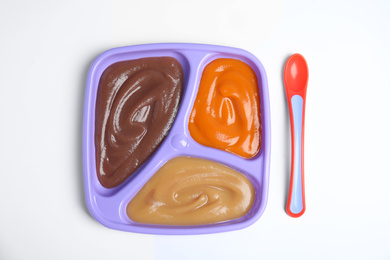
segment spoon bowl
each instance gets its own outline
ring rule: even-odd
[[[290,57],[286,63],[284,72],[284,76],[286,88],[288,88],[292,91],[295,92],[306,91],[308,80],[308,67],[306,61],[302,55],[300,54],[295,54]]]

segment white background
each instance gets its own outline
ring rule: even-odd
[[[210,1],[116,1],[29,1],[0,1],[0,259],[244,259],[390,259],[390,166],[390,3],[385,1]],[[81,149],[82,114],[86,75],[91,62],[102,52],[113,47],[159,42],[186,42],[215,44],[243,48],[255,54],[263,64],[268,75],[271,109],[272,147],[269,198],[265,213],[257,223],[243,230],[210,235],[188,236],[155,236],[115,231],[102,226],[90,216],[84,204]],[[303,54],[307,60],[310,72],[306,108],[305,162],[307,211],[300,219],[293,219],[286,215],[285,208],[290,162],[290,129],[282,76],[284,64],[289,55],[296,52]]]

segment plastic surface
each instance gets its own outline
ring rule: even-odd
[[[291,99],[293,116],[294,124],[294,138],[295,142],[294,149],[294,167],[293,171],[294,173],[292,194],[291,197],[291,201],[289,205],[289,210],[294,214],[298,214],[303,211],[303,207],[304,201],[303,203],[302,180],[302,157],[301,159],[302,151],[301,141],[302,133],[302,125],[303,105],[303,101],[302,97],[298,95],[294,95]]]
[[[292,161],[289,193],[287,203],[286,210],[289,216],[294,217],[299,217],[304,213],[306,208],[305,201],[304,176],[304,129],[305,107],[306,94],[308,79],[308,69],[307,64],[303,56],[299,54],[295,54],[290,57],[286,63],[284,73],[284,80],[289,109],[291,129],[292,147]]]
[[[270,154],[270,118],[268,88],[265,70],[259,60],[254,56],[246,51],[239,49],[219,46],[195,44],[150,44],[125,47],[112,49],[102,54],[95,60],[90,69],[87,81],[85,100],[83,134],[84,181],[86,202],[88,208],[93,217],[102,224],[110,228],[132,232],[155,234],[201,234],[222,232],[244,228],[258,220],[265,210],[268,194]],[[174,123],[166,138],[158,149],[140,169],[118,187],[110,189],[103,188],[98,180],[95,167],[95,156],[94,131],[96,96],[99,80],[102,73],[109,65],[120,61],[159,56],[170,56],[175,58],[182,64],[184,75],[184,90],[181,103]],[[239,219],[207,225],[181,226],[152,225],[136,223],[130,220],[126,213],[126,206],[133,197],[160,167],[169,160],[179,156],[188,156],[212,160],[228,166],[246,175],[252,182],[256,191],[256,198],[252,210],[245,216]],[[217,58],[234,58],[244,61],[252,67],[258,79],[260,99],[262,130],[262,143],[260,152],[253,159],[245,159],[224,151],[203,146],[193,140],[188,130],[188,120],[196,95],[203,69],[208,63]]]

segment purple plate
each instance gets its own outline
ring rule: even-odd
[[[203,234],[230,231],[247,227],[257,221],[263,213],[267,203],[269,180],[270,148],[270,119],[268,85],[265,71],[261,63],[255,56],[244,50],[227,47],[197,44],[148,44],[143,45],[124,47],[109,50],[100,55],[93,63],[88,73],[85,99],[83,133],[83,151],[85,195],[87,207],[94,218],[103,225],[113,229],[142,233],[167,235],[178,234]],[[123,183],[119,186],[111,189],[104,188],[98,180],[96,171],[94,133],[96,96],[100,78],[104,70],[112,64],[120,61],[159,56],[170,56],[176,58],[182,65],[184,76],[184,89],[181,103],[176,117],[171,129],[163,142],[157,150],[142,167]],[[179,156],[187,156],[208,159],[228,166],[246,175],[252,182],[255,188],[256,194],[254,205],[248,214],[238,219],[219,223],[191,226],[177,226],[142,224],[134,222],[127,217],[126,210],[127,204],[160,167],[169,160]],[[262,140],[260,152],[253,159],[245,159],[224,151],[201,145],[191,138],[188,128],[188,122],[204,67],[216,58],[232,58],[244,61],[251,66],[257,75],[259,88],[262,130]]]

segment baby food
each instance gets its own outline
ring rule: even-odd
[[[221,58],[213,61],[206,66],[202,75],[197,95],[190,117],[188,126],[191,136],[200,144],[229,152],[245,158],[252,158],[259,152],[261,143],[261,131],[260,108],[258,85],[258,81],[255,73],[251,67],[246,63],[237,59],[225,58]]]
[[[181,65],[177,60],[171,57],[153,57],[119,62],[111,65],[103,72],[99,83],[96,102],[95,123],[95,144],[97,176],[102,186],[106,188],[117,187],[136,171],[156,150],[163,141],[172,125],[178,109],[183,89],[183,73]]]
[[[197,225],[215,223],[226,221],[239,218],[247,214],[252,207],[255,199],[255,190],[250,180],[242,174],[224,165],[209,160],[189,157],[176,157],[163,165],[142,188],[130,202],[127,207],[127,214],[129,218],[135,222],[141,223],[171,225]]]

